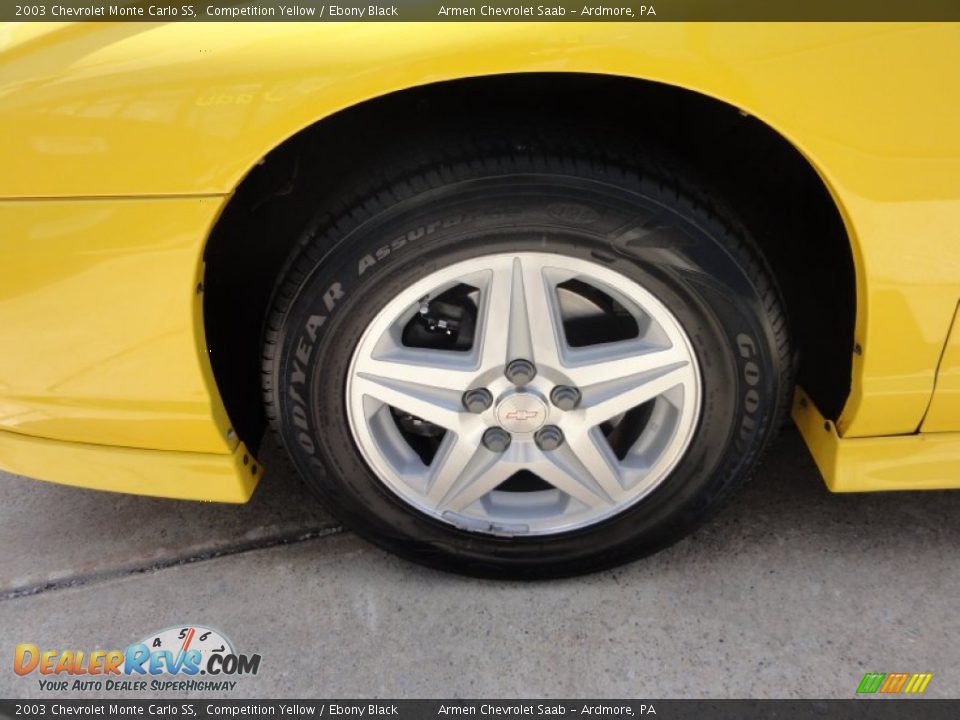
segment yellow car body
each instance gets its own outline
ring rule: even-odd
[[[449,23],[442,26],[411,23],[242,23],[224,27],[216,23],[30,23],[0,25],[0,411],[0,468],[27,476],[100,489],[204,500],[245,502],[261,472],[228,418],[207,356],[202,308],[203,254],[210,232],[241,180],[267,153],[300,130],[364,101],[437,81],[512,73],[587,73],[657,81],[721,100],[762,121],[801,152],[827,186],[845,224],[856,272],[856,322],[851,391],[840,416],[826,419],[800,387],[792,413],[828,484],[835,491],[960,487],[960,33],[959,24],[727,23]]]

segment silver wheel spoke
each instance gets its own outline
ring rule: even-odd
[[[578,472],[591,480],[593,485],[601,489],[605,496],[614,504],[623,500],[624,490],[620,473],[616,465],[616,459],[610,451],[601,435],[595,428],[568,436],[566,445],[559,454],[571,466],[577,468]]]
[[[462,512],[500,485],[512,475],[515,469],[510,467],[496,454],[484,450],[479,452],[476,458],[460,476],[444,497],[439,502],[439,509],[457,512]]]
[[[525,359],[548,366],[558,366],[560,362],[560,347],[562,333],[556,325],[557,310],[554,285],[541,263],[514,257],[495,266],[488,288],[488,300],[482,324],[482,366],[486,368],[504,365],[514,359]]]
[[[494,264],[484,291],[484,302],[479,320],[478,338],[481,348],[481,367],[485,369],[505,365],[508,361],[509,346],[511,333],[502,331],[507,327],[512,315],[511,305],[512,301],[512,263],[502,261]]]
[[[561,363],[562,328],[558,327],[557,307],[555,283],[541,264],[534,262],[521,263],[515,260],[514,274],[522,278],[522,292],[519,297],[529,329],[532,357],[528,358],[538,364],[550,367],[559,367]]]
[[[649,401],[679,385],[689,386],[694,380],[694,374],[689,362],[678,362],[674,364],[582,388],[582,397],[581,406],[585,422],[592,427],[630,410]]]
[[[564,369],[572,384],[581,387],[601,384],[647,373],[653,374],[682,365],[689,365],[691,359],[684,349],[673,346],[665,348],[649,344],[642,341],[628,341],[598,346],[582,353],[585,357],[575,365]]]
[[[399,410],[404,411],[448,430],[456,429],[460,423],[460,393],[442,388],[416,383],[359,374],[354,379],[356,391],[362,395],[371,397]]]
[[[482,472],[498,458],[484,448],[453,433],[448,433],[444,438],[430,466],[430,475],[426,498],[438,506],[461,478],[471,478]]]
[[[366,357],[355,362],[355,371],[360,374],[375,381],[418,382],[451,391],[464,392],[477,374],[474,370],[460,368],[454,361],[454,352],[436,350],[405,349],[391,352],[387,357]]]
[[[590,508],[612,506],[616,501],[604,489],[586,469],[574,452],[567,445],[546,454],[547,458],[532,469],[541,479]]]

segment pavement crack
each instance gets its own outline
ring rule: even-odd
[[[155,572],[167,569],[275,547],[320,539],[343,532],[343,527],[335,526],[281,534],[233,544],[212,550],[157,561],[143,566],[125,567],[66,578],[60,580],[16,587],[0,592],[0,602],[89,585],[95,583]]]

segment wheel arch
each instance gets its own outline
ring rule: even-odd
[[[853,227],[827,174],[789,135],[754,114],[752,108],[730,102],[699,89],[628,76],[597,73],[536,73],[516,72],[446,80],[375,94],[293,130],[287,137],[264,148],[262,157],[242,175],[211,233],[204,251],[204,325],[214,376],[229,415],[241,438],[255,448],[266,425],[259,393],[259,336],[274,280],[295,244],[297,230],[309,220],[302,210],[305,196],[321,207],[349,188],[354,176],[377,170],[382,156],[403,157],[408,133],[424,137],[454,126],[461,130],[523,118],[528,123],[558,111],[565,112],[571,128],[583,132],[614,126],[644,135],[699,171],[742,218],[757,239],[784,292],[788,313],[800,352],[799,382],[827,418],[837,419],[851,391],[855,325],[861,321],[864,274]],[[585,110],[585,106],[603,97],[616,111]],[[657,107],[657,117],[640,117],[630,112]],[[578,97],[578,108],[564,102],[570,95]],[[792,222],[788,233],[781,232],[785,217]],[[824,333],[823,317],[832,318]]]

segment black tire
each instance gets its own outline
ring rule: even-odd
[[[462,141],[441,156],[426,152],[382,186],[343,202],[339,212],[314,219],[278,282],[264,340],[263,381],[268,417],[296,469],[342,523],[376,544],[417,562],[471,575],[529,578],[572,575],[607,568],[654,552],[687,535],[743,483],[786,414],[792,379],[787,324],[776,284],[744,228],[729,212],[721,210],[701,181],[645,154],[590,148],[562,139],[537,139],[524,144]],[[670,477],[648,496],[615,517],[575,532],[515,539],[468,532],[422,514],[393,494],[366,466],[348,428],[344,389],[352,352],[368,321],[396,292],[421,275],[424,266],[441,266],[474,256],[526,247],[598,260],[633,279],[657,295],[678,318],[694,346],[702,373],[702,412],[693,441]]]

